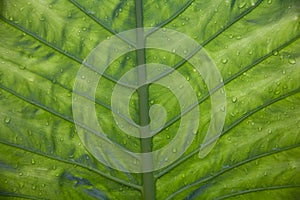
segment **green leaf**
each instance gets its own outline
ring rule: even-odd
[[[0,182],[0,194],[2,198],[49,199],[298,199],[300,195],[300,75],[300,0],[281,1],[277,0],[222,0],[126,1],[93,1],[73,0],[67,1],[1,0],[0,5],[1,20],[0,69]],[[111,63],[96,87],[95,99],[74,90],[74,85],[79,78],[89,81],[89,77],[77,77],[77,73],[84,65],[84,61],[101,42],[112,40],[115,34],[138,27],[154,27],[145,31],[146,37],[151,38],[161,27],[163,31],[172,29],[192,38],[201,45],[220,72],[224,85],[224,90],[219,90],[220,84],[213,92],[206,86],[208,78],[198,73],[194,66],[175,53],[153,48],[128,52]],[[140,173],[130,173],[130,169],[119,171],[99,162],[99,154],[94,155],[81,137],[80,129],[74,120],[72,102],[75,94],[95,104],[96,116],[106,137],[128,151],[143,152],[158,150],[167,145],[179,134],[195,134],[195,138],[183,155],[171,164],[154,172]],[[128,116],[114,110],[111,100],[115,86],[125,73],[144,63],[158,63],[169,66],[184,77],[196,95],[198,102],[193,106],[200,110],[198,131],[177,133],[183,118],[179,100],[168,88],[157,84],[139,88],[130,99]],[[155,103],[165,107],[166,121],[161,131],[148,140],[128,135],[114,120],[114,114],[141,125],[150,125],[157,128],[163,120],[158,108],[149,112],[151,116],[158,119],[158,124],[152,123],[148,115],[149,110]],[[202,148],[212,120],[212,96],[214,92],[226,94],[226,108],[220,108],[219,112],[225,112],[226,118],[220,137],[207,152]],[[130,48],[135,45],[135,38],[130,35],[119,35],[120,40]],[[166,155],[159,158],[166,161],[182,147],[178,146]],[[112,49],[104,53],[100,59],[110,59],[116,49]],[[155,78],[160,80],[171,75],[162,69]],[[92,135],[94,139],[90,144],[101,150],[97,135]],[[113,162],[121,162],[115,154],[104,155]],[[194,52],[179,48],[190,60]],[[171,85],[181,88],[180,80],[176,80]],[[86,118],[92,115],[83,109],[82,113]],[[86,134],[90,134],[88,127],[82,126]],[[184,112],[191,113],[194,108],[186,108]],[[185,90],[177,94],[185,97]],[[84,66],[93,70],[93,66]],[[192,120],[186,127],[192,126]],[[133,159],[127,162],[135,164]]]

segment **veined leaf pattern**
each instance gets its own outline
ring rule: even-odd
[[[188,0],[160,1],[156,0],[115,1],[93,0],[89,1],[77,0],[64,1],[2,0],[0,4],[1,19],[0,88],[0,143],[1,149],[0,168],[0,194],[3,198],[48,199],[151,199],[145,195],[145,178],[142,174],[126,173],[112,169],[100,163],[85,147],[77,134],[72,113],[72,93],[77,72],[84,60],[99,43],[121,32],[138,27],[137,16],[142,16],[142,25],[146,27],[156,27],[145,33],[149,37],[161,28],[172,29],[191,37],[203,47],[215,63],[222,75],[227,97],[227,108],[219,112],[226,112],[226,121],[220,138],[210,153],[204,158],[200,159],[198,154],[210,122],[210,94],[201,75],[194,70],[192,65],[174,54],[155,49],[146,49],[144,60],[148,63],[160,63],[170,66],[183,75],[193,88],[198,98],[200,113],[199,127],[194,141],[184,155],[168,167],[149,174],[155,187],[151,189],[156,199],[297,199],[300,195],[300,114],[300,76],[300,17],[300,2],[296,0],[285,1],[275,0],[214,0],[210,1],[198,0]],[[113,119],[110,98],[113,88],[124,73],[136,66],[137,52],[130,52],[113,62],[103,76],[96,91],[95,104],[98,118],[104,131],[110,139],[131,151],[140,152],[141,144],[140,139],[129,136],[118,128]],[[167,109],[167,121],[162,131],[153,137],[152,141],[154,150],[165,146],[174,138],[181,118],[179,105],[175,97],[168,89],[153,84],[149,88],[149,105],[160,104]],[[130,105],[130,115],[137,123],[141,117],[138,111],[138,95],[134,93]],[[131,45],[130,39],[121,36],[123,41]],[[162,73],[158,79],[167,76],[169,73]],[[191,56],[196,52],[185,52]]]

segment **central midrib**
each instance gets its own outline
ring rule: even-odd
[[[137,66],[141,66],[147,63],[146,62],[145,49],[142,47],[145,47],[145,40],[143,26],[143,0],[135,0],[136,16],[136,26],[137,30],[136,34],[137,48],[136,54],[137,58]],[[146,126],[150,123],[149,112],[149,96],[148,85],[144,85],[137,90],[139,100],[138,105],[139,103],[139,120],[141,126]],[[143,192],[143,200],[155,200],[155,180],[152,172],[147,172],[142,174]],[[141,138],[141,152],[143,153],[152,152],[152,138],[150,137],[148,138]],[[147,72],[145,67],[138,67],[138,80],[139,84],[144,83],[147,76]]]

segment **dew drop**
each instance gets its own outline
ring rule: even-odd
[[[31,164],[35,164],[35,161],[32,157],[31,162]]]
[[[11,119],[10,117],[5,117],[4,122],[8,124],[10,123]]]
[[[278,51],[276,50],[275,50],[271,53],[275,56],[279,55],[278,54]]]
[[[238,5],[238,9],[239,7],[240,9],[246,6],[246,2],[242,2]]]
[[[72,12],[69,11],[67,17],[70,18],[72,17]]]
[[[236,103],[237,101],[237,97],[232,97],[232,99],[231,99],[233,103]]]
[[[19,186],[21,188],[23,188],[25,184],[24,183],[20,183]]]
[[[238,40],[239,40],[243,37],[240,35],[239,35],[235,38]]]
[[[228,59],[224,58],[223,60],[222,58],[222,63],[225,64],[228,62]]]
[[[177,151],[177,149],[175,148],[171,151],[174,153],[178,152]]]
[[[296,64],[296,60],[293,58],[289,58],[288,62],[291,64]]]

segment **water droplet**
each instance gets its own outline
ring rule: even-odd
[[[242,2],[238,5],[238,9],[239,7],[240,9],[246,6],[246,2]]]
[[[291,64],[296,64],[296,60],[293,58],[289,58],[288,62]]]
[[[275,50],[271,53],[275,56],[279,55],[278,54],[278,51],[276,50]]]
[[[232,97],[232,99],[231,99],[233,103],[236,103],[237,101],[237,97]]]
[[[10,124],[11,118],[10,117],[5,117],[4,122],[8,124],[9,122]]]
[[[222,58],[222,63],[225,64],[228,62],[228,59],[224,58],[223,60]]]
[[[22,176],[24,174],[21,172],[20,171],[19,176]]]
[[[23,188],[25,184],[24,183],[20,183],[19,186],[21,188]]]
[[[221,107],[220,110],[220,111],[225,112],[225,107]]]
[[[171,151],[174,153],[178,152],[177,151],[177,149],[175,148]]]
[[[168,157],[167,156],[164,160],[164,161],[168,161]]]
[[[249,55],[252,55],[253,53],[253,51],[251,49],[249,52]]]
[[[183,85],[179,85],[179,88],[182,89],[183,87]]]
[[[35,184],[34,186],[33,184],[32,189],[35,190],[36,188]]]
[[[239,35],[235,37],[237,38],[235,39],[239,40],[243,37],[240,35]]]
[[[82,30],[85,31],[88,29],[85,27],[83,27]]]
[[[268,0],[267,3],[270,4],[272,3],[272,0]]]
[[[69,11],[67,17],[70,18],[72,17],[72,13],[73,12]]]
[[[83,79],[85,79],[85,76],[83,75],[80,77]]]
[[[33,159],[31,159],[31,164],[35,164],[35,160]]]
[[[231,39],[235,36],[232,34],[230,34],[229,37]]]
[[[51,9],[54,7],[50,4],[48,7]]]

